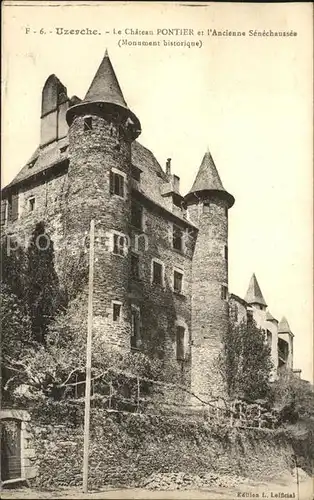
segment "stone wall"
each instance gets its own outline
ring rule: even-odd
[[[228,309],[228,256],[227,252],[228,238],[228,222],[227,205],[225,201],[215,196],[207,200],[208,206],[199,203],[188,207],[189,215],[195,220],[198,216],[198,225],[199,229],[193,258],[192,283],[192,323],[193,335],[192,358],[192,391],[204,395],[210,391],[215,397],[224,394],[225,390],[218,366],[218,358],[222,348],[223,335],[227,331],[229,318]],[[225,296],[221,295],[224,290]]]
[[[195,418],[180,417],[152,416],[137,414],[116,414],[92,409],[91,429],[89,481],[89,488],[100,487],[106,485],[137,485],[151,474],[157,472],[181,472],[199,474],[213,471],[231,475],[238,474],[248,478],[269,480],[292,468],[292,447],[282,434],[276,431],[266,431],[250,429],[216,429]],[[39,472],[35,482],[41,487],[51,487],[81,485],[82,476],[83,431],[81,426],[69,428],[64,421],[64,425],[38,425],[34,426],[36,454],[36,462]]]
[[[54,242],[56,271],[62,280],[63,275],[65,249],[64,247],[65,221],[65,212],[68,184],[68,180],[66,172],[57,176],[48,178],[45,182],[36,180],[20,187],[18,195],[19,199],[19,216],[17,220],[9,223],[3,229],[2,237],[8,235],[11,240],[11,243],[9,239],[7,251],[13,253],[17,247],[15,241],[22,248],[26,250],[33,232],[37,223],[44,221],[46,231],[50,238]],[[29,201],[30,197],[35,197],[35,206],[33,211],[30,210]],[[39,243],[44,245],[44,242]]]

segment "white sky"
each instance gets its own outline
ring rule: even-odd
[[[138,140],[153,152],[163,167],[167,158],[171,156],[173,171],[181,177],[181,190],[184,195],[191,186],[205,151],[209,147],[225,187],[237,200],[230,211],[229,254],[229,290],[244,298],[251,274],[255,272],[270,311],[278,320],[285,314],[295,335],[294,352],[294,366],[302,368],[304,378],[312,379],[312,215],[313,101],[312,5],[308,3],[272,4],[211,4],[195,7],[156,3],[97,3],[87,6],[75,4],[49,7],[42,2],[17,7],[7,2],[4,7],[3,66],[3,119],[2,185],[11,181],[32,154],[39,142],[41,93],[45,80],[54,72],[72,95],[84,96],[107,48],[127,103],[140,119],[143,132]],[[131,40],[202,40],[203,48],[159,47],[118,47],[119,36],[112,35],[112,29],[190,28],[195,31],[210,28],[246,31],[253,29],[292,30],[298,33],[297,37],[274,38],[258,37],[150,37],[122,36]],[[92,36],[68,36],[25,34],[26,26],[38,31],[42,28],[48,31],[62,26],[67,29],[90,28],[111,33]]]

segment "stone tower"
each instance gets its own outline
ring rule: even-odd
[[[131,143],[141,132],[140,122],[127,106],[107,52],[106,53],[83,100],[68,109],[66,117],[69,127],[69,163],[68,178],[69,186],[67,220],[67,246],[68,254],[73,256],[73,260],[79,273],[79,253],[89,228],[91,219],[95,219],[95,235],[94,306],[94,332],[101,334],[106,342],[126,348],[130,348],[130,335],[131,315],[128,304],[129,252],[129,222],[131,203],[130,181],[131,169]]]
[[[185,198],[187,205],[188,217],[199,229],[193,258],[192,269],[192,354],[191,381],[192,389],[195,393],[202,394],[208,399],[209,394],[216,396],[223,393],[223,385],[217,364],[217,358],[221,352],[223,335],[227,332],[228,324],[228,210],[234,203],[234,198],[224,188],[211,155],[208,151],[204,156],[193,186]]]
[[[293,341],[294,335],[292,332],[288,322],[286,318],[282,317],[281,321],[279,322],[278,329],[278,367],[280,368],[284,367],[293,370]]]

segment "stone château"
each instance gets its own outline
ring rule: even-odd
[[[132,349],[162,356],[166,379],[188,385],[195,393],[219,395],[223,389],[216,362],[222,347],[222,338],[228,327],[229,317],[235,322],[253,316],[265,333],[265,341],[270,343],[275,374],[278,367],[285,365],[292,369],[293,335],[285,317],[279,323],[269,311],[255,276],[251,280],[245,300],[228,292],[228,212],[234,204],[234,197],[224,188],[210,152],[205,152],[191,190],[184,197],[180,192],[180,178],[171,171],[171,159],[167,160],[164,170],[151,152],[136,140],[141,132],[140,121],[127,105],[107,52],[84,98],[68,97],[66,88],[54,74],[50,76],[43,87],[42,96],[40,144],[30,159],[11,183],[3,189],[1,210],[3,230],[8,236],[28,240],[37,222],[44,221],[47,233],[54,243],[56,270],[62,283],[66,278],[70,264],[79,277],[81,260],[86,254],[86,242],[91,220],[95,219],[96,228],[95,249],[93,333],[103,337],[103,342],[128,350]],[[82,281],[82,290],[88,285]]]

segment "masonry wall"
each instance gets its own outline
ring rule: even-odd
[[[198,224],[199,229],[193,259],[192,282],[192,323],[193,335],[192,358],[192,391],[207,396],[212,395],[217,398],[225,392],[219,369],[219,355],[222,349],[223,334],[228,330],[228,265],[227,257],[225,253],[228,242],[228,225],[227,206],[226,202],[218,198],[213,197],[208,200],[203,200],[209,202],[209,209],[205,211],[202,203],[188,207],[189,216]],[[224,286],[226,296],[222,298],[222,290]]]
[[[191,284],[193,242],[188,235],[187,226],[182,223],[182,230],[185,234],[182,253],[172,248],[173,222],[162,212],[142,200],[143,212],[143,229],[146,245],[141,237],[137,253],[140,266],[140,280],[129,279],[129,296],[130,302],[140,307],[142,324],[143,349],[153,356],[157,356],[164,361],[164,379],[170,382],[190,385],[190,359],[191,325]],[[184,326],[185,330],[185,359],[181,361],[176,359],[176,325]],[[164,282],[163,286],[152,283],[152,259],[157,259],[164,265]],[[183,294],[173,292],[173,276],[175,268],[183,273]],[[134,241],[134,235],[141,233],[132,228],[132,241]],[[175,222],[180,225],[179,221]]]
[[[93,488],[108,485],[140,485],[142,481],[154,472],[181,472],[199,474],[213,471],[232,475],[236,474],[254,479],[270,480],[293,468],[291,445],[284,435],[273,431],[215,429],[203,422],[182,417],[172,418],[157,416],[110,414],[92,409],[89,475],[89,487]],[[44,425],[34,424],[36,455],[36,463],[39,473],[36,479],[37,485],[41,487],[52,487],[82,485],[83,430],[80,426],[69,429],[64,421],[63,425],[48,424]],[[58,474],[51,474],[52,470],[58,470]]]
[[[19,202],[18,203],[18,219],[14,221],[8,221],[6,225],[2,229],[2,237],[8,235],[10,239],[8,243],[8,252],[13,251],[16,246],[15,240],[17,240],[18,245],[26,250],[29,241],[37,223],[44,221],[47,234],[54,243],[55,255],[55,267],[61,281],[64,279],[63,273],[65,252],[64,244],[65,226],[65,216],[68,185],[67,172],[46,179],[46,181],[36,180],[20,187],[18,193]],[[35,207],[33,211],[30,210],[29,199],[35,196]]]

